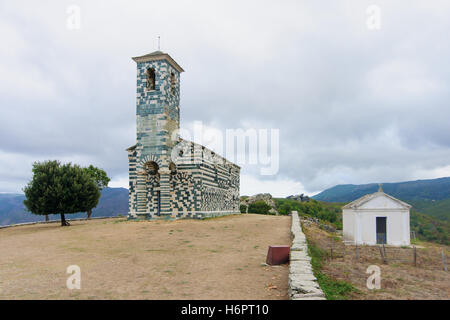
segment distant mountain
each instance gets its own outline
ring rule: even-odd
[[[395,183],[383,183],[382,187],[385,192],[399,199],[407,201],[421,200],[432,201],[438,201],[446,199],[450,199],[450,177],[436,179],[411,181]],[[375,183],[370,184],[358,185],[338,185],[328,189],[312,197],[317,200],[331,202],[349,202],[354,200],[367,194],[376,192],[379,186]]]
[[[45,220],[45,216],[40,216],[27,212],[23,203],[25,196],[22,194],[0,194],[0,225],[7,225],[19,223],[43,221]],[[128,189],[122,188],[106,188],[102,191],[98,206],[93,210],[92,217],[111,217],[119,215],[126,215],[128,212]],[[67,215],[67,219],[80,218],[85,218],[87,213],[79,213]],[[50,220],[59,220],[59,215],[50,215]]]

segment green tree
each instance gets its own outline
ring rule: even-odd
[[[88,209],[96,206],[100,197],[100,193],[98,187],[84,169],[77,165],[73,165],[70,163],[63,165],[58,161],[46,161],[41,163],[36,161],[33,165],[33,178],[24,189],[25,197],[24,204],[28,210],[34,214],[38,215],[61,214],[61,226],[67,226],[71,225],[65,219],[65,214],[71,214],[79,212],[86,212]]]
[[[90,167],[84,168],[86,172],[93,180],[97,186],[99,191],[101,192],[101,190],[107,187],[109,182],[110,182],[110,179],[105,171],[92,165],[88,166]],[[92,209],[98,204],[95,204],[95,206],[87,210],[87,215],[88,219],[90,219],[92,214]]]

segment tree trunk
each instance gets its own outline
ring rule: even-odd
[[[90,219],[91,218],[92,210],[93,209],[89,209],[87,212],[87,218]]]
[[[47,215],[45,215],[45,221],[48,222],[49,220],[49,216]]]
[[[65,220],[65,216],[62,212],[61,215],[61,226],[70,226],[70,223]]]

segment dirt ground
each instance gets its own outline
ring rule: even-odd
[[[287,299],[288,265],[271,267],[263,265],[269,245],[290,244],[290,217],[245,214],[204,220],[153,221],[137,222],[115,219],[83,221],[72,222],[71,227],[62,227],[58,224],[46,224],[16,227],[0,230],[0,299]],[[66,273],[68,265],[78,265],[81,269],[81,290],[68,290],[65,284],[70,275]]]
[[[322,271],[333,279],[346,281],[350,283],[359,291],[351,294],[350,299],[361,300],[398,299],[406,300],[413,299],[427,300],[432,299],[450,299],[450,272],[444,271],[442,261],[442,250],[444,250],[448,261],[449,254],[448,247],[436,245],[436,244],[423,242],[417,245],[416,258],[416,266],[414,266],[414,249],[410,247],[386,247],[386,264],[382,260],[379,248],[375,246],[359,246],[357,259],[355,246],[349,245],[345,246],[338,237],[318,228],[315,224],[302,224],[309,241],[326,252],[325,262]],[[370,265],[378,265],[381,270],[381,290],[368,290],[366,283],[367,279],[370,275],[365,272]],[[333,257],[331,257],[331,249],[333,249]]]

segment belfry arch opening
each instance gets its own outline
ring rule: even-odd
[[[174,73],[172,72],[170,76],[170,82],[171,90],[171,94],[173,95],[175,94],[176,86],[176,78]]]
[[[156,175],[158,172],[159,168],[158,164],[154,161],[148,161],[144,166],[145,169],[148,174],[152,175]]]
[[[171,173],[172,174],[176,174],[176,166],[172,161],[169,165],[169,169]]]
[[[155,90],[156,88],[156,74],[154,69],[152,68],[148,68],[146,71],[146,86],[147,90]]]

